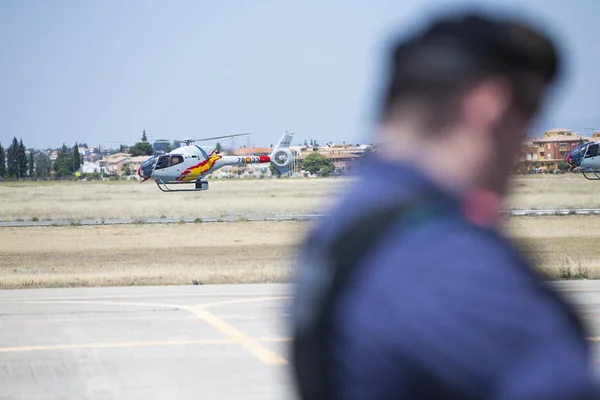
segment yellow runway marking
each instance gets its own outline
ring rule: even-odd
[[[189,310],[197,316],[197,317],[221,332],[239,344],[263,363],[271,365],[278,365],[287,364],[287,360],[275,352],[259,344],[259,342],[251,338],[244,333],[218,317],[201,307],[194,307]]]
[[[207,339],[203,340],[187,340],[165,341],[131,342],[99,343],[77,344],[51,345],[20,346],[0,347],[0,353],[30,352],[35,351],[72,350],[76,349],[95,348],[122,348],[145,347],[183,346],[188,345],[204,345],[227,344],[237,344],[235,340],[231,339]],[[286,338],[258,338],[253,340],[257,342],[273,343],[280,342],[285,342],[291,340]]]
[[[95,301],[83,300],[79,301],[69,300],[45,301],[30,301],[27,303],[57,304],[90,304],[140,307],[166,308],[186,310],[193,314],[199,319],[226,335],[229,339],[238,344],[264,364],[273,365],[278,365],[287,364],[287,360],[277,353],[261,345],[257,340],[253,339],[227,322],[208,311],[204,307],[216,306],[225,304],[244,303],[289,298],[289,296],[284,297],[281,296],[277,297],[272,297],[250,298],[210,303],[203,305],[191,306],[172,304],[120,302],[110,301]],[[133,347],[133,345],[129,345],[125,347]]]

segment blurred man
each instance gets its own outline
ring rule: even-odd
[[[600,398],[584,331],[569,307],[544,286],[525,259],[499,233],[497,224],[502,196],[506,193],[508,176],[521,143],[558,75],[559,57],[549,38],[515,21],[468,15],[436,21],[426,30],[394,47],[378,137],[380,144],[345,197],[310,234],[302,248],[292,315],[294,340],[292,351],[293,369],[301,398],[308,399],[584,399]]]

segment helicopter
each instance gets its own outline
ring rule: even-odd
[[[203,146],[192,144],[196,142],[247,135],[248,133],[199,139],[193,139],[187,138],[181,141],[185,145],[165,154],[157,154],[142,163],[137,171],[142,183],[148,180],[153,180],[162,192],[200,191],[208,190],[209,186],[206,176],[224,166],[228,166],[270,163],[283,174],[289,172],[293,157],[289,148],[294,134],[286,131],[282,136],[270,155],[266,156],[230,156],[222,155],[213,146]],[[174,188],[180,185],[194,185],[193,188],[181,189]]]
[[[581,171],[584,177],[589,180],[600,180],[600,162],[599,147],[600,143],[591,141],[581,144],[567,154],[564,160],[570,167],[569,171],[577,169]]]

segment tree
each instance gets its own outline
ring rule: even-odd
[[[335,171],[335,167],[330,159],[319,153],[314,153],[310,154],[304,159],[302,164],[304,169],[312,174],[317,174],[324,177],[329,175]]]
[[[149,156],[153,154],[153,149],[151,144],[146,141],[146,142],[142,141],[137,143],[133,146],[130,149],[130,154],[133,156]]]
[[[222,147],[219,141],[218,143],[217,141],[215,149],[217,152],[221,152],[222,151]]]
[[[47,154],[42,153],[35,157],[35,174],[38,179],[49,179],[51,171],[51,162]]]
[[[17,153],[18,167],[19,179],[22,179],[26,177],[28,173],[28,162],[24,144],[23,143],[22,138],[19,143]]]
[[[65,171],[73,173],[74,172],[73,167],[74,166],[73,162],[72,155],[66,145],[63,142],[62,148],[59,150],[57,158],[54,164],[54,170],[59,177],[66,175]],[[62,172],[59,176],[58,172]]]
[[[72,172],[78,171],[82,163],[81,162],[81,157],[78,148],[79,147],[77,143],[75,143],[73,149],[72,164],[73,162]]]
[[[6,160],[5,153],[4,149],[0,143],[0,179],[5,178],[6,176]]]
[[[143,142],[148,142],[147,137],[145,130],[144,129],[143,134],[141,140]]]
[[[8,147],[6,155],[7,160],[7,167],[8,171],[7,176],[11,178],[19,178],[18,150],[19,146],[17,139],[14,137],[11,145]]]
[[[278,178],[282,177],[280,176],[282,175],[280,170],[273,165],[271,163],[269,166],[270,171],[272,175]]]
[[[33,150],[32,148],[29,154],[29,175],[30,179],[34,177],[34,161]]]
[[[56,171],[55,178],[59,179],[66,178],[72,176],[72,172],[68,169],[64,167],[61,167]]]

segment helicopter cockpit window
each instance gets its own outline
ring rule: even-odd
[[[166,155],[162,155],[164,156],[159,156],[155,169],[159,169],[166,168],[170,166],[170,156]]]
[[[179,155],[172,155],[171,158],[171,164],[169,165],[173,166],[178,164],[183,163],[184,160],[183,156]]]
[[[590,144],[588,147],[585,157],[585,158],[589,158],[598,156],[598,149],[599,145],[597,144]]]

